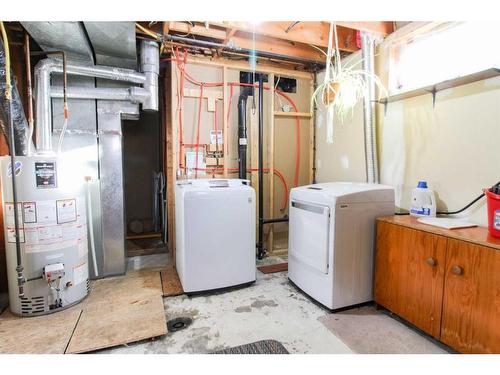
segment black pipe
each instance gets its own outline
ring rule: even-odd
[[[264,208],[263,195],[264,191],[263,181],[264,183],[263,174],[263,103],[264,89],[263,76],[261,73],[259,76],[259,83],[258,90],[259,88],[258,113],[258,160],[259,196],[258,202],[259,204],[259,224],[258,243],[257,247],[258,253],[258,258],[261,259],[265,256],[265,251],[263,243]]]
[[[246,167],[247,163],[247,138],[246,115],[246,110],[247,100],[248,96],[252,95],[252,91],[250,87],[242,87],[240,91],[238,102],[238,160],[239,164],[238,167],[239,179],[245,179],[248,177],[246,175],[247,171]]]
[[[262,224],[271,224],[284,222],[288,222],[289,220],[289,218],[287,217],[283,217],[281,218],[276,218],[266,219],[262,219]]]
[[[0,37],[0,67],[3,69],[0,69],[0,125],[3,132],[9,145],[10,150],[15,150],[16,156],[23,156],[27,154],[28,142],[27,136],[28,132],[28,125],[19,93],[16,85],[14,83],[11,88],[11,102],[5,96],[6,88],[5,65],[5,54],[3,42]],[[10,129],[8,129],[9,122],[13,127],[13,139],[15,144],[11,147],[10,143]],[[12,120],[10,122],[9,112],[11,114]]]
[[[213,42],[174,35],[167,34],[163,36],[164,41],[168,41],[181,43],[208,48],[214,48],[243,54],[248,55],[255,55],[255,51],[248,49],[226,44],[217,43]],[[262,51],[259,51],[257,56],[261,58],[276,59],[304,64],[309,64],[317,67],[318,69],[324,67],[324,64],[318,61],[298,57]]]

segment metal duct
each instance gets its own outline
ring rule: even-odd
[[[145,76],[146,80],[142,86],[148,91],[149,95],[143,103],[142,110],[152,110],[157,111],[159,104],[158,86],[159,68],[159,51],[158,44],[153,41],[142,40],[140,53],[141,71]]]
[[[27,136],[29,133],[28,126],[20,96],[16,85],[14,84],[11,89],[12,95],[12,103],[11,108],[12,122],[14,129],[14,141],[16,156],[22,156],[27,154],[28,143]],[[5,69],[0,69],[0,121],[1,127],[7,139],[9,139],[9,103],[5,96],[6,90],[6,86]],[[3,43],[0,38],[0,68],[5,67],[5,55]],[[13,77],[12,72],[11,75]]]
[[[44,51],[63,51],[67,54],[68,58],[75,59],[90,63],[94,63],[92,49],[88,41],[85,30],[81,22],[54,22],[21,22],[22,25],[31,36]]]
[[[142,84],[149,94],[149,97],[143,99],[143,109],[152,110],[158,110],[158,87],[159,55],[157,43],[151,42],[147,42],[140,45],[144,48],[141,52],[141,61],[144,60],[141,69],[145,73],[139,73],[133,70],[106,66],[97,66],[73,62],[68,62],[66,67],[68,75],[76,75],[107,79],[116,81],[129,82],[138,84]],[[38,151],[40,153],[52,153],[51,125],[51,93],[50,80],[52,73],[62,73],[62,60],[53,58],[49,58],[39,62],[35,69],[36,114],[37,122],[36,132]],[[156,61],[153,59],[156,55]],[[135,92],[141,96],[136,90]]]
[[[67,87],[67,95],[68,99],[88,99],[107,100],[130,101],[134,103],[143,103],[149,98],[150,94],[147,90],[141,87],[120,88],[90,87]],[[50,94],[52,98],[63,98],[63,87],[59,86],[52,86],[50,89]]]
[[[375,105],[375,82],[371,79],[367,79],[368,91],[363,98],[364,120],[365,149],[367,179],[368,183],[378,183],[379,181],[377,153],[376,132]],[[369,33],[363,32],[361,33],[363,69],[375,75],[374,66],[374,39]]]
[[[94,52],[96,60],[96,64],[100,65],[115,66],[124,68],[137,69],[137,64],[136,37],[135,30],[135,22],[92,22],[84,21],[83,23]]]

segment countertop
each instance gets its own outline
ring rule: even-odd
[[[376,220],[423,231],[476,244],[492,248],[500,251],[500,238],[497,238],[490,235],[487,228],[483,227],[477,227],[458,229],[446,229],[426,224],[420,223],[417,218],[409,215],[397,215],[393,216],[381,217]]]

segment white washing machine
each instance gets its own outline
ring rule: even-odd
[[[334,310],[370,301],[373,299],[372,295],[376,217],[394,215],[394,191],[392,187],[377,184],[334,182],[297,187],[291,190],[289,221],[289,261],[288,277],[295,285],[314,299],[330,309]]]
[[[179,181],[175,186],[176,267],[184,292],[191,293],[218,289],[241,285],[254,282],[256,278],[256,270],[255,215],[256,210],[254,189],[248,185],[248,181],[235,179],[200,179],[194,180]]]

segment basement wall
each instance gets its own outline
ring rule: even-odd
[[[438,211],[455,210],[463,207],[480,194],[483,188],[490,186],[500,180],[500,154],[499,150],[500,128],[500,76],[436,93],[436,104],[433,109],[431,94],[416,97],[388,104],[386,114],[383,105],[377,105],[377,128],[380,183],[395,187],[396,206],[406,209],[410,207],[411,191],[420,180],[426,180],[431,188],[436,192]],[[337,118],[334,127],[334,142],[331,146],[326,143],[326,115],[324,109],[318,108],[316,119],[316,169],[317,182],[340,181],[366,181],[362,103],[354,107],[353,118],[342,124]],[[386,83],[389,72],[389,49],[379,47],[376,58],[377,75]],[[482,226],[487,226],[486,203],[484,199],[463,217]],[[321,82],[324,76],[318,73],[317,82]],[[361,58],[354,53],[353,58]]]
[[[363,106],[361,101],[354,107],[352,115],[342,122],[336,115],[334,122],[333,133],[333,143],[329,145],[326,141],[326,125],[327,117],[326,110],[320,102],[318,97],[318,102],[316,114],[316,182],[320,183],[325,182],[342,181],[365,182],[367,177],[366,175],[363,120]],[[354,64],[359,63],[357,66],[361,67],[361,52],[356,52],[344,60],[344,63]],[[316,83],[319,84],[323,83],[325,72],[317,73]]]
[[[442,91],[437,93],[435,106],[433,109],[431,94],[416,97],[388,104],[386,115],[382,105],[378,105],[378,142],[380,178],[381,183],[392,185],[396,190],[396,205],[408,209],[410,205],[411,190],[416,186],[419,180],[426,180],[430,188],[436,192],[438,211],[455,210],[462,208],[480,194],[483,188],[490,186],[500,180],[500,154],[499,150],[500,128],[500,76]],[[473,222],[483,226],[487,226],[486,200],[484,199],[464,216]],[[389,48],[380,48],[376,65],[381,78],[386,80],[389,72],[388,64]]]
[[[289,189],[293,188],[293,180],[295,168],[296,123],[293,117],[274,117],[274,159],[274,167],[283,174]],[[219,58],[220,66],[187,61],[186,69],[189,74],[198,81],[213,82],[222,82],[224,75],[223,63],[226,67],[226,82],[239,82],[240,68],[232,65],[231,61]],[[301,158],[299,180],[299,186],[311,183],[312,172],[313,122],[308,118],[300,118],[300,128]],[[235,85],[231,101],[231,111],[228,121],[228,133],[224,135],[224,143],[228,142],[227,168],[238,168],[238,112],[237,107],[240,88]],[[274,76],[279,76],[297,79],[297,93],[286,93],[296,103],[299,112],[309,113],[312,75],[302,73],[296,78],[293,71],[285,70],[278,67]],[[288,213],[288,207],[284,210],[280,209],[285,192],[279,178],[273,176],[274,182],[273,197],[271,206],[269,173],[264,173],[264,214],[266,218],[280,217]],[[258,108],[252,116],[252,97],[249,97],[247,103],[247,134],[248,138],[247,157],[247,168],[258,168],[257,140],[258,132]],[[196,134],[198,118],[199,97],[185,97],[183,112],[184,143],[192,145],[196,143]],[[270,90],[264,90],[264,152],[263,163],[265,168],[270,167],[270,134],[271,120],[274,111],[281,111],[277,95],[273,97]],[[180,73],[173,62],[171,66],[172,88],[172,95],[171,99],[174,160],[178,158],[179,142],[178,136],[177,87]],[[287,253],[288,226],[285,222],[265,226],[265,241],[269,240],[268,232],[274,226],[274,243],[268,243],[269,252]],[[201,109],[200,145],[210,143],[210,130],[213,130],[215,113],[208,110],[208,101],[204,98]],[[218,128],[222,130],[225,117],[223,100],[218,100]],[[258,196],[258,179],[256,171],[247,175]],[[190,90],[199,90],[199,86],[185,80],[185,94]],[[204,93],[211,92],[223,93],[223,87],[204,87]],[[213,178],[212,174],[198,173],[198,178]],[[238,178],[238,173],[229,173],[226,178]],[[255,106],[258,107],[258,90],[256,90]],[[244,70],[249,71],[251,67],[244,62]],[[229,105],[229,88],[227,88],[227,105]],[[272,86],[274,82],[265,82],[265,86]],[[185,151],[194,150],[194,147],[186,147]],[[286,99],[280,98],[283,104],[288,103]],[[224,175],[215,175],[216,178],[225,178]],[[200,152],[205,148],[199,147]],[[173,170],[177,170],[176,164]]]

